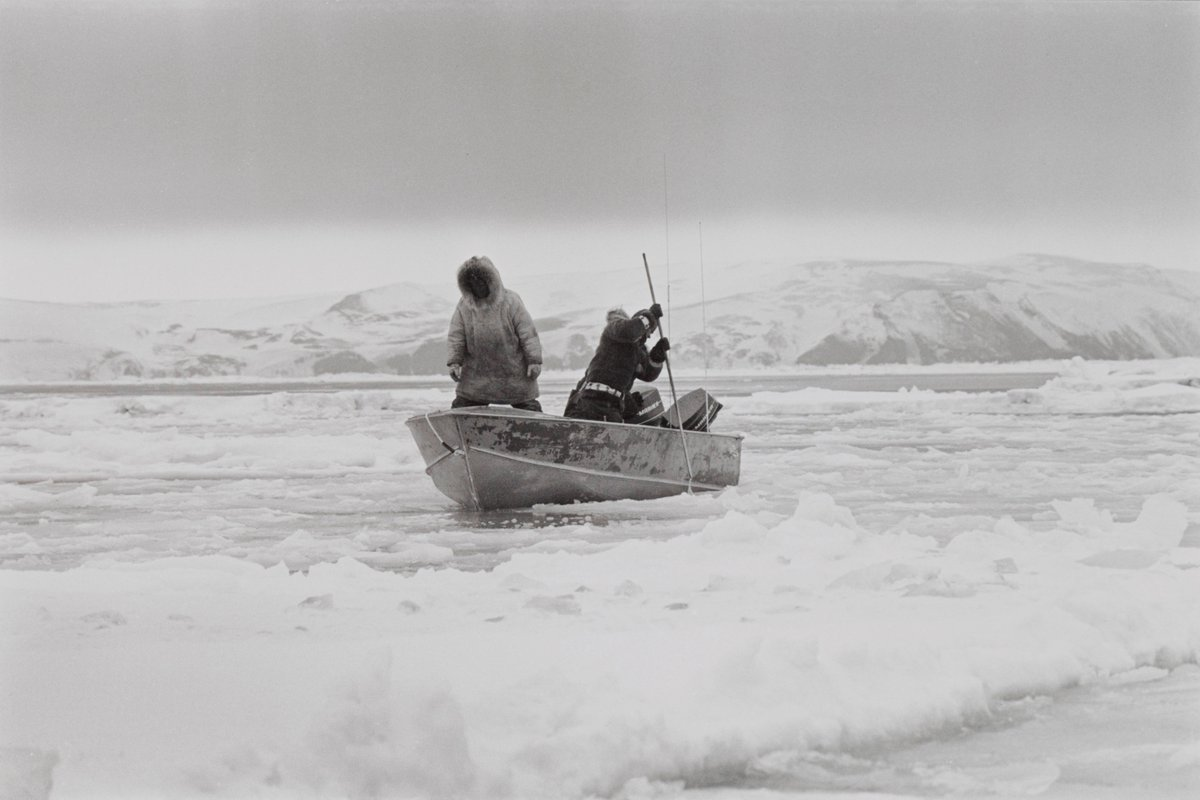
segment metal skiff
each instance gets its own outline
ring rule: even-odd
[[[439,411],[415,416],[405,421],[426,464],[426,471],[442,493],[469,509],[521,508],[535,505],[623,499],[652,499],[691,491],[712,491],[738,483],[742,436],[650,426],[580,420],[510,408],[478,407]]]

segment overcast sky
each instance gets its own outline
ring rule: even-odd
[[[443,2],[0,0],[0,296],[55,300],[262,295],[365,288],[408,278],[437,279],[474,252],[492,255],[504,276],[637,265],[644,250],[654,263],[695,264],[702,246],[707,267],[752,258],[884,257],[977,260],[1031,250],[1200,270],[1200,3]]]

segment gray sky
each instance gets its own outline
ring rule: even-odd
[[[695,262],[703,224],[706,265],[759,257],[880,257],[973,260],[1031,250],[1200,270],[1200,3],[1049,3],[439,2],[0,0],[0,296],[73,300],[169,296],[229,296],[354,289],[449,271],[472,253],[490,253],[505,275],[636,266],[643,250],[656,262]]]

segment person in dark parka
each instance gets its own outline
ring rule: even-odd
[[[607,322],[596,350],[583,378],[572,393],[564,413],[566,417],[622,423],[629,408],[631,388],[636,378],[648,382],[655,380],[660,374],[670,347],[669,341],[664,336],[648,351],[645,344],[647,337],[658,327],[662,314],[661,306],[656,303],[649,308],[638,312],[631,319],[621,308],[608,311]]]
[[[447,337],[449,375],[457,384],[453,408],[506,403],[522,410],[541,411],[537,379],[542,369],[542,348],[533,320],[518,294],[504,287],[497,269],[488,257],[476,256],[461,264],[456,275],[461,297],[452,316]]]

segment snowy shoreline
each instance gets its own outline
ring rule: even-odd
[[[948,362],[928,365],[899,363],[861,364],[724,369],[674,368],[675,377],[693,382],[703,379],[752,381],[767,378],[839,376],[910,376],[1036,374],[1121,378],[1148,374],[1159,380],[1200,378],[1200,358],[1187,357],[1151,360],[1087,360],[1078,357],[1071,359],[1012,362]],[[102,389],[108,387],[127,389],[166,387],[211,387],[257,385],[285,390],[291,387],[331,389],[404,387],[444,383],[448,378],[439,374],[342,373],[307,377],[278,377],[243,375],[227,375],[186,378],[153,378],[127,377],[114,380],[70,380],[62,381],[6,380],[0,383],[0,395],[35,390],[47,392]],[[557,386],[573,384],[579,377],[579,370],[548,370],[542,374],[542,383]]]
[[[626,542],[599,553],[548,552],[519,555],[490,571],[424,570],[410,576],[382,573],[348,557],[297,572],[217,556],[91,565],[60,573],[0,571],[6,633],[4,743],[58,759],[54,796],[396,796],[569,797],[610,796],[642,778],[668,785],[708,771],[741,769],[785,750],[837,751],[920,737],[987,720],[1000,702],[1045,694],[1150,667],[1165,671],[1197,662],[1200,624],[1191,612],[1200,604],[1197,552],[1178,549],[1187,516],[1175,500],[1150,498],[1138,520],[1103,531],[1083,517],[1041,537],[1010,521],[958,535],[946,548],[925,537],[872,535],[826,495],[802,496],[793,515],[776,522],[736,510],[746,500],[731,492],[728,512],[696,534],[659,542]]]
[[[1085,363],[1097,369],[1128,371],[1144,367],[1159,369],[1165,364],[1200,364],[1200,359],[1179,358],[1166,360],[1090,361],[1065,359],[1018,362],[951,362],[927,365],[898,363],[878,364],[862,364],[724,369],[675,368],[675,374],[682,378],[693,379],[706,376],[724,379],[802,376],[843,375],[927,375],[986,373],[1061,373],[1080,363]],[[374,373],[341,373],[307,377],[279,377],[244,375],[228,375],[187,378],[154,378],[128,377],[112,380],[65,380],[61,381],[7,380],[0,382],[0,393],[36,388],[71,390],[75,388],[176,386],[261,384],[267,386],[306,386],[323,387],[350,384],[368,386],[375,384],[419,384],[446,379],[440,374],[411,375]],[[554,382],[573,382],[579,378],[579,370],[546,370],[542,379]]]

